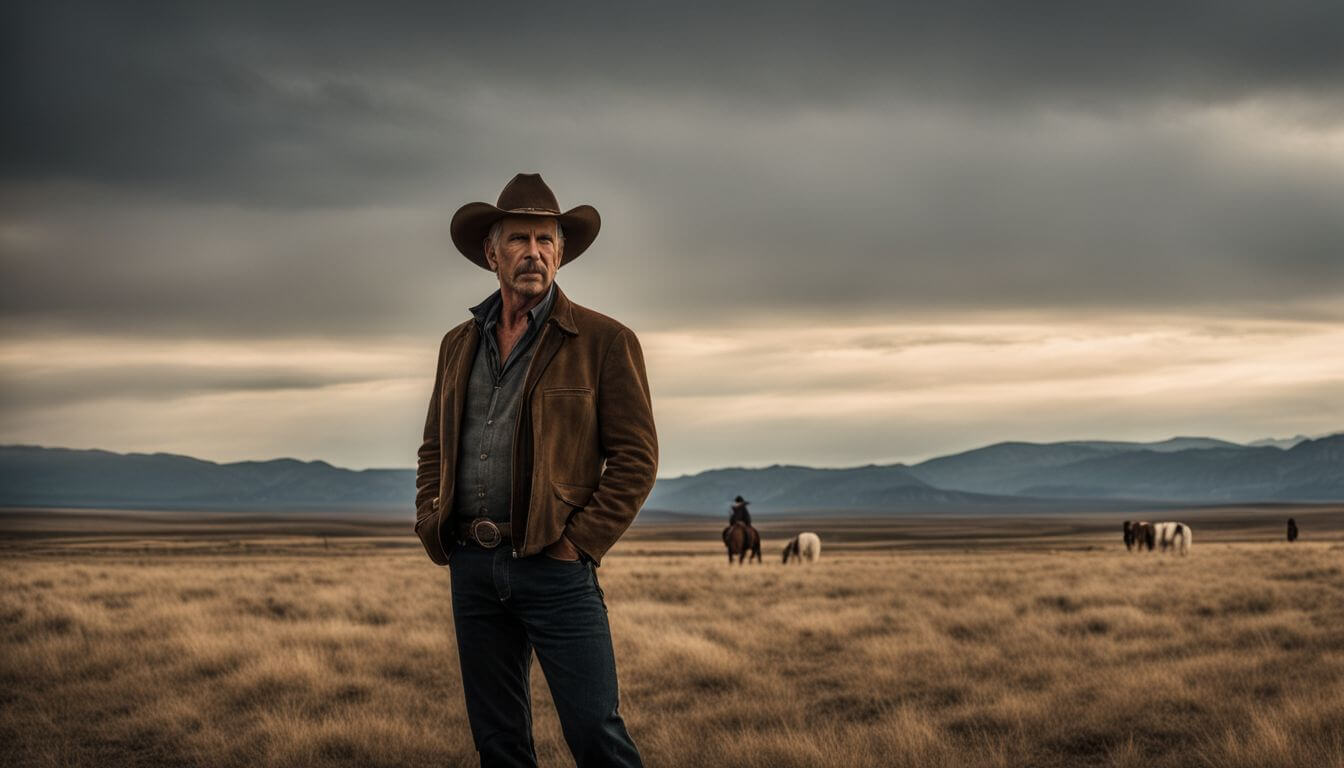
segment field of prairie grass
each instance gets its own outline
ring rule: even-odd
[[[1289,546],[1269,525],[1197,529],[1191,557],[1125,553],[1111,520],[1099,527],[942,520],[887,529],[870,522],[765,525],[766,562],[729,568],[715,539],[720,523],[635,527],[598,570],[609,608],[622,686],[622,711],[647,764],[775,766],[1344,766],[1344,536],[1335,529]],[[412,766],[477,764],[464,714],[451,621],[448,572],[430,564],[406,526],[393,536],[142,536],[11,537],[0,546],[0,734],[7,766]],[[533,695],[538,752],[543,765],[571,765],[539,667]],[[777,553],[787,534],[804,526],[821,532],[823,561],[811,566],[782,566]],[[1318,518],[1339,523],[1338,509]]]

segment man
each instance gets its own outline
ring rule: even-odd
[[[747,503],[741,495],[737,495],[734,501],[730,508],[730,518],[728,524],[723,531],[722,536],[726,542],[728,534],[734,524],[738,522],[742,522],[751,528],[751,521],[749,512],[747,509]]]
[[[750,503],[745,501],[741,495],[737,495],[731,508],[729,525],[740,521],[749,526],[751,525],[751,518],[746,506]]]
[[[554,195],[538,174],[517,174],[492,205],[472,202],[456,211],[450,229],[455,246],[469,260],[496,273],[499,288],[442,339],[417,470],[416,531],[433,563],[450,566],[454,621],[469,723],[482,766],[536,766],[531,729],[529,669],[535,649],[555,703],[565,738],[578,765],[642,765],[618,709],[618,685],[605,604],[595,571],[605,554],[631,523],[655,482],[657,442],[642,351],[635,334],[616,320],[570,301],[553,280],[559,267],[573,261],[593,243],[601,224],[597,211],[586,204],[561,213]]]

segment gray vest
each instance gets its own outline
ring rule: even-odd
[[[501,366],[495,333],[502,305],[499,290],[472,309],[481,337],[473,362],[464,402],[453,503],[454,516],[462,522],[482,515],[498,522],[510,522],[513,441],[525,378],[537,346],[535,342],[548,316],[554,300],[555,288],[554,282],[546,297],[528,312],[529,326]]]

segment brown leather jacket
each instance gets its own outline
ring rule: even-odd
[[[557,285],[553,308],[536,342],[537,348],[525,379],[514,444],[511,519],[516,557],[535,555],[564,535],[597,563],[629,526],[653,487],[657,465],[657,440],[642,350],[634,332],[614,319],[570,301]],[[440,344],[436,377],[418,457],[415,530],[434,564],[447,565],[455,543],[450,519],[463,406],[471,367],[481,337],[473,318],[447,332]]]

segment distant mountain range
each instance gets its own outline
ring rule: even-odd
[[[1004,507],[1069,500],[1143,500],[1200,503],[1308,501],[1344,501],[1344,433],[1318,438],[1244,445],[1204,437],[1178,437],[1159,442],[1074,441],[1050,443],[1004,442],[911,465],[897,464],[825,469],[794,465],[716,469],[679,477],[659,479],[644,508],[651,510],[718,515],[738,493],[752,501],[754,510],[787,512],[804,510],[863,511]],[[131,453],[12,445],[0,447],[0,506],[95,507],[132,509],[377,510],[399,515],[413,504],[415,471],[408,469],[347,470],[324,462],[282,459],[221,464],[180,455]]]
[[[414,471],[393,469],[349,470],[320,461],[281,459],[220,464],[183,455],[130,453],[14,445],[0,447],[0,506],[53,506],[131,508],[248,508],[402,506],[414,498]]]
[[[671,479],[660,479],[645,506],[670,510],[718,510],[738,493],[763,509],[865,509],[947,504],[972,505],[1020,504],[1032,500],[1121,499],[1190,502],[1311,501],[1344,500],[1344,437],[1343,433],[1314,440],[1303,440],[1287,450],[1274,447],[1251,447],[1209,438],[1179,437],[1155,443],[1080,441],[1049,443],[1004,442],[911,465],[896,464],[837,469],[776,465],[761,469],[719,469]]]

